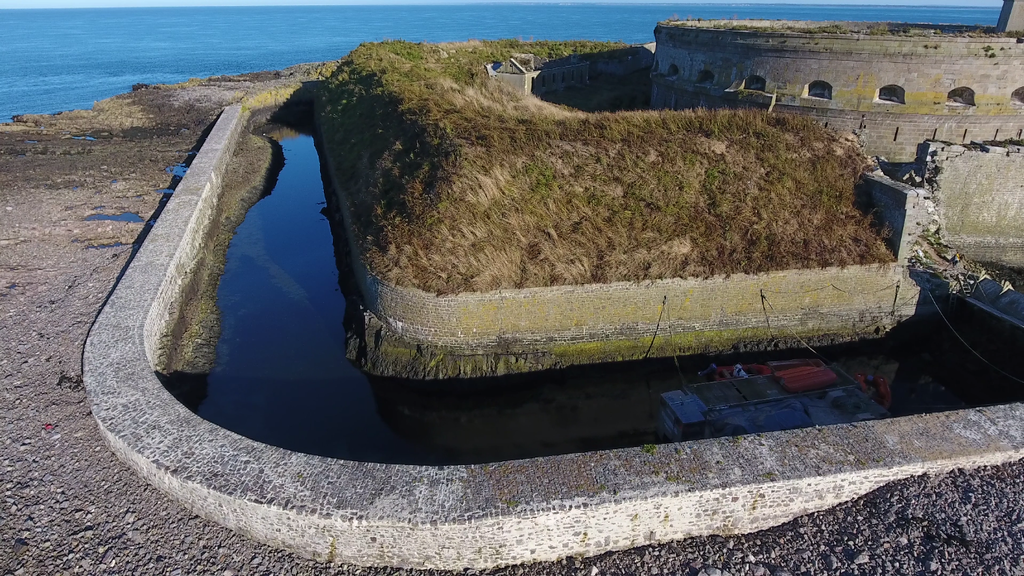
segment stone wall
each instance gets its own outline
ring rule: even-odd
[[[154,270],[149,273],[159,274],[162,279],[159,293],[152,307],[148,309],[145,336],[146,351],[158,371],[167,372],[172,358],[174,326],[180,312],[194,285],[190,285],[203,252],[203,243],[210,239],[210,231],[219,213],[218,208],[222,179],[245,121],[241,106],[233,106],[225,109],[183,178],[174,190],[173,203],[177,208],[168,217],[169,205],[160,215],[161,220],[170,220],[177,213],[187,213],[187,220],[181,221],[183,241],[172,244],[158,237],[168,232],[169,226],[154,227],[149,236],[158,235],[157,241],[147,241],[145,245],[174,251],[166,255],[170,260],[166,270]]]
[[[590,62],[590,72],[594,75],[624,76],[641,70],[651,68],[654,62],[655,43],[646,44],[635,46],[618,52],[624,54],[618,58],[598,59]]]
[[[677,109],[698,106],[716,107],[751,104],[759,93],[774,96],[759,106],[776,111],[810,115],[838,130],[860,133],[869,154],[883,156],[893,161],[913,161],[917,144],[929,138],[955,142],[1021,137],[1024,130],[1024,93],[1013,93],[1024,86],[1024,46],[1011,37],[907,37],[894,35],[808,34],[789,31],[717,29],[714,21],[695,25],[660,25],[656,28],[657,50],[653,75],[652,107]],[[906,91],[903,104],[880,99],[879,89],[896,84]],[[974,90],[974,106],[949,101],[950,90],[963,87]],[[766,80],[763,92],[743,89],[746,78],[758,76]],[[829,98],[813,96],[810,89],[813,82],[825,82],[829,87]]]
[[[715,335],[734,331],[752,340],[769,337],[770,329],[808,334],[856,334],[872,332],[878,325],[886,329],[914,314],[920,291],[901,266],[883,265],[773,272],[768,274],[722,276],[706,279],[675,279],[638,283],[625,282],[579,286],[562,286],[438,296],[415,289],[392,285],[369,275],[366,300],[368,308],[396,334],[414,342],[465,350],[487,350],[501,346],[527,350],[552,345],[652,338],[656,331],[665,337],[686,334],[694,341],[691,353],[729,350],[737,341],[719,341]]]
[[[653,451],[634,448],[482,465],[437,467],[393,465],[337,460],[292,452],[247,439],[200,418],[174,399],[155,375],[158,348],[150,336],[164,334],[173,320],[161,311],[178,298],[180,262],[203,240],[196,224],[215,203],[219,170],[241,116],[236,106],[222,116],[187,175],[146,240],[134,258],[92,327],[83,354],[83,374],[91,410],[109,447],[140,476],[198,514],[265,543],[329,562],[447,569],[482,568],[604,552],[699,535],[750,532],[858,497],[889,481],[912,475],[1002,463],[1024,457],[1024,406],[1013,405],[663,446]]]
[[[920,234],[930,225],[933,219],[934,204],[930,200],[931,196],[928,190],[907,185],[876,174],[866,174],[863,182],[870,204],[869,208],[873,211],[876,220],[887,234],[886,243],[896,256],[899,262],[906,263]]]
[[[934,198],[944,241],[975,260],[992,261],[1012,266],[1024,266],[1024,147],[1014,146],[961,145],[930,142],[921,146],[918,161]]]

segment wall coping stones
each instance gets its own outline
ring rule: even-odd
[[[256,442],[207,422],[178,403],[161,384],[154,370],[158,337],[166,330],[166,308],[173,300],[182,258],[186,258],[219,189],[218,181],[243,120],[239,107],[226,109],[186,176],[99,315],[86,342],[82,368],[89,401],[101,433],[114,452],[141,476],[198,514],[268,544],[326,561],[446,569],[479,568],[584,555],[704,534],[747,532],[766,528],[862,495],[884,483],[911,475],[1001,463],[1024,457],[1024,405],[1014,404],[822,428],[660,446],[651,455],[638,447],[483,465],[434,467],[343,461],[297,453]]]

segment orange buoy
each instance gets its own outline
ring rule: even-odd
[[[891,407],[892,399],[891,390],[885,377],[877,374],[872,376],[871,385],[870,390],[867,376],[863,373],[856,373],[854,378],[860,385],[863,392],[871,397],[877,403],[887,410]]]

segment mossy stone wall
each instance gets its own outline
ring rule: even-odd
[[[743,80],[755,74],[766,79],[765,91],[775,95],[773,110],[811,115],[837,129],[859,131],[869,154],[884,156],[893,161],[913,161],[917,144],[929,138],[956,142],[1018,137],[1024,129],[1024,103],[1013,97],[1014,91],[1024,86],[1024,46],[1014,38],[990,37],[974,38],[937,35],[932,37],[905,37],[892,35],[806,34],[791,32],[714,29],[658,25],[656,31],[657,45],[652,106],[659,108],[714,107],[731,105],[728,96],[743,86]],[[877,91],[885,85],[898,85],[906,91],[903,104],[879,100]],[[973,89],[975,106],[951,103],[947,97],[951,90],[962,87]],[[831,99],[809,97],[809,85],[817,80],[831,84]],[[715,75],[709,83],[706,71]]]
[[[938,211],[943,239],[971,258],[983,261],[992,261],[1011,266],[1024,266],[1024,148],[1018,146],[1000,147],[969,147],[939,143],[930,143],[922,147],[920,161],[925,165]]]

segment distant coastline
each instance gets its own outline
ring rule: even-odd
[[[0,51],[0,122],[9,121],[14,114],[47,113],[90,107],[93,102],[127,91],[136,83],[176,83],[190,78],[284,68],[297,63],[338,59],[362,42],[388,38],[415,41],[449,41],[514,37],[554,40],[576,38],[644,43],[653,39],[651,23],[670,17],[800,19],[921,21],[970,24],[995,24],[999,7],[818,5],[806,4],[583,4],[563,5],[543,4],[470,4],[456,5],[255,7],[62,9],[0,9],[0,23],[6,32]]]

